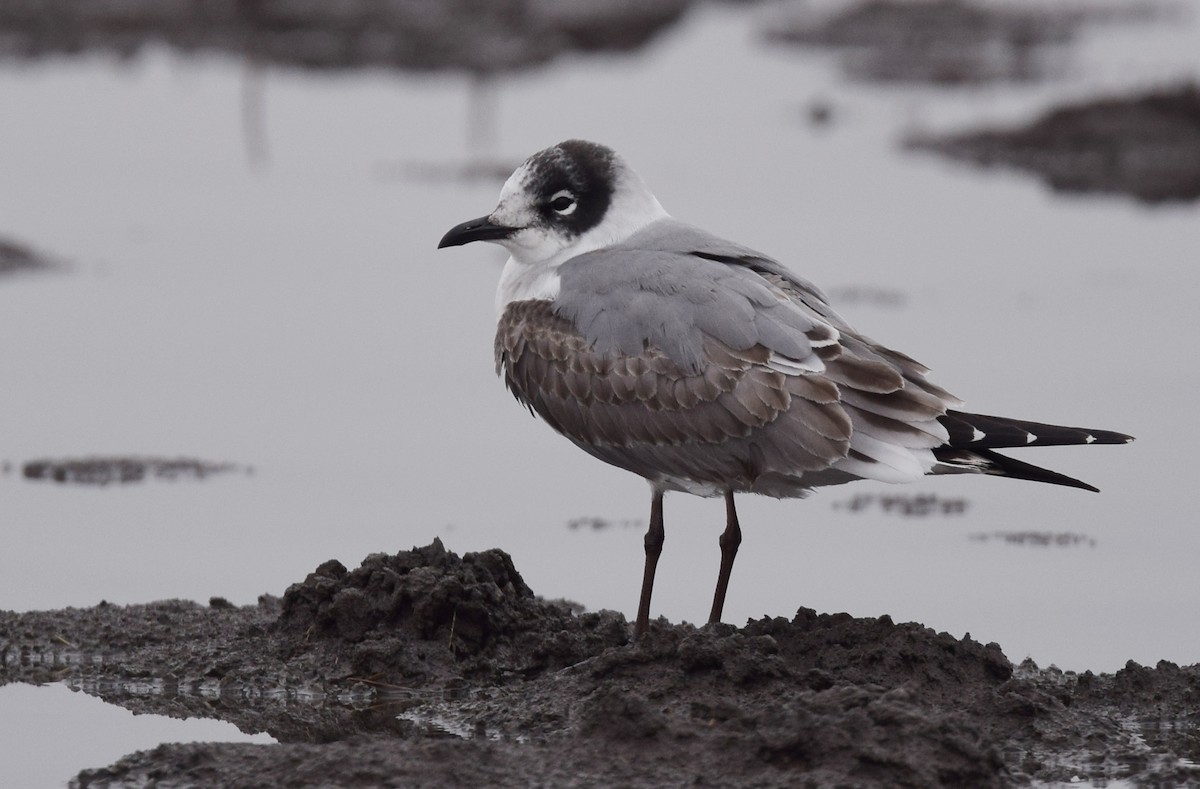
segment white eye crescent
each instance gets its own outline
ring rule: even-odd
[[[569,190],[560,190],[553,195],[548,204],[558,215],[563,216],[571,215],[575,210],[577,206],[577,202],[575,197]]]

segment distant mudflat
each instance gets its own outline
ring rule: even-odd
[[[637,49],[680,19],[693,0],[660,0],[650,3],[597,0],[586,2],[528,2],[505,0],[483,3],[472,0],[344,0],[334,3],[282,0],[278,2],[229,2],[225,0],[36,0],[0,3],[0,57],[24,59],[105,52],[131,58],[147,45],[163,44],[184,52],[222,52],[246,57],[258,62],[317,69],[388,68],[423,71],[449,69],[488,74],[544,64],[565,51],[620,51]]]
[[[1127,96],[1094,100],[1054,109],[1022,128],[984,129],[953,134],[915,137],[907,142],[908,148],[933,152],[984,167],[1004,167],[1034,174],[1056,191],[1075,193],[1113,193],[1127,195],[1149,205],[1200,200],[1200,87],[1192,84]]]

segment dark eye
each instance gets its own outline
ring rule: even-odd
[[[561,190],[551,197],[548,205],[551,209],[561,216],[566,216],[572,214],[576,207],[576,198],[569,192],[565,190]]]

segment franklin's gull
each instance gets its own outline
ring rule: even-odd
[[[815,488],[863,479],[908,483],[928,474],[985,474],[1097,490],[1084,482],[998,454],[996,448],[1078,444],[1121,444],[1133,439],[1117,432],[1050,425],[959,411],[962,402],[925,378],[929,368],[860,334],[835,312],[819,289],[772,258],[671,218],[635,172],[613,150],[595,143],[572,139],[532,155],[505,182],[495,211],[452,228],[439,242],[439,248],[481,241],[499,242],[511,255],[499,279],[496,369],[516,398],[588,454],[644,477],[652,487],[651,516],[645,540],[646,561],[635,634],[646,633],[655,571],[663,542],[663,493],[671,490],[726,499],[727,526],[720,539],[721,565],[709,622],[719,621],[741,533],[734,505],[734,493],[758,493],[776,497],[803,497]]]

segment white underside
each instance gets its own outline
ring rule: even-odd
[[[872,447],[884,460],[873,463],[847,458],[837,461],[828,469],[802,472],[794,476],[768,475],[757,481],[749,492],[780,499],[805,497],[818,488],[846,483],[858,478],[897,484],[910,483],[934,471],[937,462],[931,450],[906,448],[878,443]],[[716,497],[724,494],[726,487],[708,482],[702,482],[679,476],[665,475],[648,481],[658,489],[683,492],[704,497]],[[953,469],[960,473],[972,469]]]

